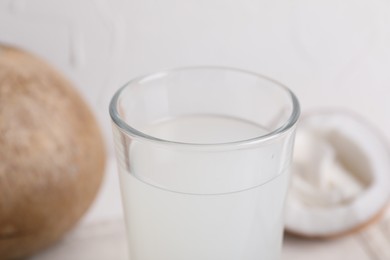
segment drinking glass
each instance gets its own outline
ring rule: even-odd
[[[299,116],[299,104],[294,94],[287,88],[274,80],[258,74],[238,69],[221,67],[190,67],[163,71],[134,79],[117,91],[110,104],[110,113],[113,123],[113,131],[128,238],[130,260],[279,260],[283,234],[283,210],[289,183],[289,172],[295,132],[295,126]]]

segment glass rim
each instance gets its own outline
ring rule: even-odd
[[[136,139],[166,145],[170,145],[186,147],[201,148],[223,148],[232,147],[236,148],[256,145],[275,139],[287,132],[296,125],[300,114],[300,107],[298,99],[292,91],[285,85],[267,76],[254,72],[248,70],[231,67],[221,66],[189,66],[185,67],[180,67],[169,69],[167,69],[137,77],[129,81],[117,90],[111,100],[109,106],[109,111],[111,119],[122,131]],[[183,71],[193,71],[196,70],[219,70],[242,73],[270,82],[277,86],[289,95],[292,106],[291,112],[287,120],[279,127],[262,135],[247,139],[229,142],[217,143],[202,143],[180,142],[158,138],[140,131],[126,123],[119,114],[117,107],[119,99],[124,90],[135,84],[157,79]]]

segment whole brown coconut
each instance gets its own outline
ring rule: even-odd
[[[80,96],[62,76],[43,61],[32,55],[18,49],[0,45],[0,259],[15,259],[28,256],[53,243],[74,225],[86,211],[96,195],[103,176],[105,161],[105,153],[102,138],[97,124],[90,110]]]

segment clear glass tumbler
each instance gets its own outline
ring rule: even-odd
[[[134,79],[119,90],[112,99],[110,108],[128,237],[130,260],[279,260],[283,235],[283,209],[289,182],[289,173],[296,123],[299,116],[299,103],[291,91],[276,81],[257,74],[237,69],[218,67],[194,67],[169,70]]]

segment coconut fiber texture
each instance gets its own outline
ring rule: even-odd
[[[0,45],[0,259],[17,259],[28,256],[44,248],[58,240],[66,232],[71,229],[86,211],[96,195],[103,176],[105,161],[105,152],[101,133],[90,109],[67,80],[42,60],[24,51],[14,48]]]

